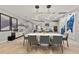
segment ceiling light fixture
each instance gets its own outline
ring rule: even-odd
[[[47,5],[46,8],[49,10],[46,12],[50,13],[49,9],[51,8],[51,5]]]
[[[38,9],[39,9],[39,5],[35,5],[35,8]]]

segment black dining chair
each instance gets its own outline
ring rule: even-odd
[[[63,48],[62,41],[63,37],[61,36],[53,36],[53,39],[50,39],[51,45],[51,47],[58,48],[60,47],[63,54]]]

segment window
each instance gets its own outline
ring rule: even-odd
[[[12,30],[17,30],[17,19],[13,18],[12,19]]]
[[[10,22],[9,17],[2,15],[1,16],[1,30],[11,30],[9,29],[10,27]]]
[[[15,31],[16,30],[17,32],[18,28],[18,20],[15,18],[5,14],[1,13],[0,14],[0,31],[10,31],[14,30]]]

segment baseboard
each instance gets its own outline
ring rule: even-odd
[[[71,40],[75,41],[79,43],[79,40],[76,40],[72,38],[68,38]]]
[[[0,44],[8,41],[9,40],[3,40],[5,41],[0,41]]]

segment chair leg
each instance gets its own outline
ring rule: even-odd
[[[68,40],[67,41],[67,47],[69,47]]]
[[[30,53],[31,49],[31,44],[29,42],[27,45],[27,53]]]
[[[30,41],[30,51],[32,51],[32,45]]]
[[[63,39],[63,43],[64,45],[64,41]]]
[[[24,47],[25,41],[25,40],[24,38],[23,45]]]
[[[62,44],[60,45],[62,52],[63,54],[63,45]]]
[[[49,48],[48,46],[49,49],[49,52],[52,53],[51,46],[49,44]]]
[[[27,43],[27,55],[28,53],[29,43],[28,45]]]
[[[48,46],[47,49],[50,50],[50,46]]]

